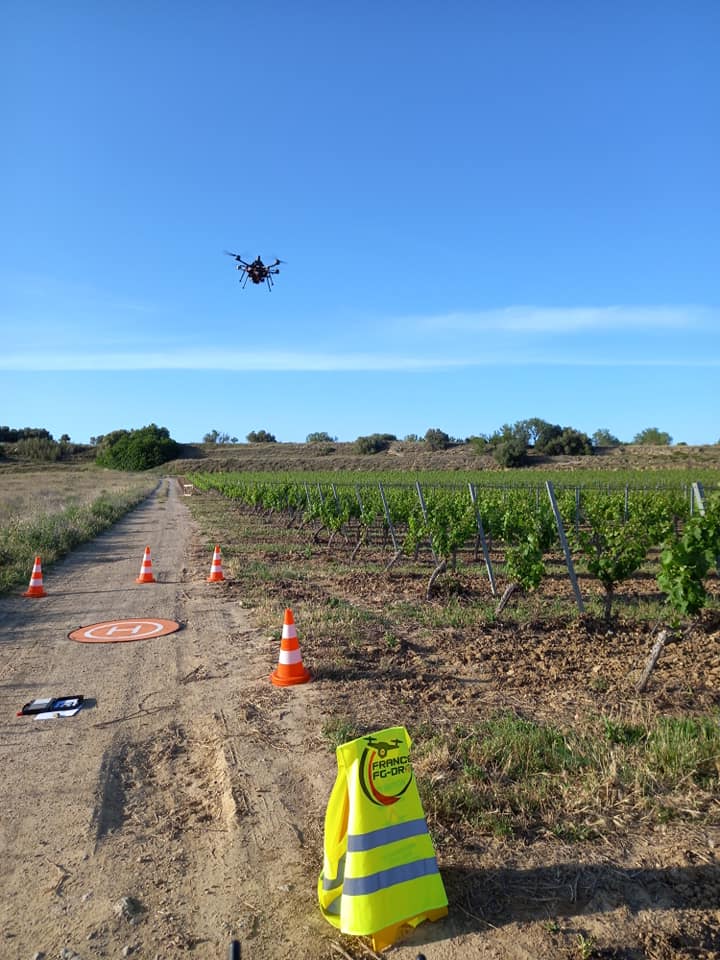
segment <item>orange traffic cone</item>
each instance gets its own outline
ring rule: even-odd
[[[207,582],[216,582],[225,580],[222,568],[222,564],[220,546],[216,545],[214,549],[211,567],[210,574],[207,578]]]
[[[28,597],[43,597],[48,594],[44,591],[41,564],[41,558],[36,556],[34,562],[28,590],[21,595]]]
[[[296,629],[291,609],[286,609],[284,619],[278,667],[270,676],[271,683],[278,686],[286,686],[308,682],[311,678],[309,671],[304,667],[298,642]]]
[[[140,574],[136,579],[135,583],[146,583],[157,582],[152,571],[152,563],[150,553],[150,547],[146,546],[142,563]]]

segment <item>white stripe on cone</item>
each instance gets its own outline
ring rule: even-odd
[[[279,656],[279,664],[288,665],[299,663],[302,659],[300,650],[299,648],[294,650],[281,650]]]

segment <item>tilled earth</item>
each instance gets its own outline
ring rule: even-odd
[[[403,722],[411,729],[450,729],[507,710],[542,721],[570,725],[598,713],[627,723],[674,715],[718,716],[720,705],[720,616],[714,603],[699,619],[692,632],[665,648],[642,696],[634,689],[658,634],[658,623],[628,617],[627,606],[658,589],[646,572],[621,587],[612,621],[571,610],[572,592],[566,575],[556,573],[544,582],[539,597],[526,598],[530,615],[515,617],[511,608],[501,618],[488,617],[489,586],[483,573],[462,568],[441,578],[433,601],[424,600],[430,565],[423,570],[406,563],[385,571],[388,553],[364,551],[351,563],[352,541],[288,527],[286,521],[223,504],[223,533],[241,583],[245,564],[276,570],[277,577],[249,598],[261,620],[278,600],[302,613],[303,647],[331,718],[346,718],[363,731]],[[452,906],[449,920],[413,934],[428,957],[617,957],[661,959],[720,956],[720,803],[716,786],[666,823],[609,814],[593,840],[569,843],[547,833],[511,839],[476,833],[461,822],[430,820]],[[213,530],[213,506],[194,504]],[[449,625],[439,611],[453,605],[459,625]],[[586,599],[599,589],[581,576],[579,584]],[[568,614],[543,615],[563,597]],[[717,598],[719,582],[712,576],[709,591]],[[327,629],[337,613],[338,630]],[[240,542],[233,545],[233,531],[240,531]]]

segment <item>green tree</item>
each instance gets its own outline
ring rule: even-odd
[[[98,450],[96,461],[99,465],[115,469],[134,471],[146,470],[178,457],[181,449],[180,445],[170,437],[168,429],[152,423],[142,428],[135,430],[118,430],[104,436]]]
[[[526,443],[530,445],[537,446],[537,442],[539,437],[549,429],[555,429],[551,424],[540,418],[534,417],[523,421],[519,421],[515,426],[517,435],[526,439]]]
[[[330,436],[330,434],[324,431],[316,431],[307,435],[306,440],[307,443],[329,443],[336,442],[337,438]]]
[[[632,443],[640,445],[670,445],[672,442],[672,437],[666,432],[662,431],[656,427],[648,427],[634,436]]]
[[[621,441],[606,428],[598,428],[592,435],[592,441],[595,447],[610,447],[620,445]]]
[[[547,448],[562,435],[563,430],[561,426],[557,424],[552,424],[545,422],[538,430],[535,439],[535,448],[537,452],[544,453],[548,452]]]
[[[36,437],[42,439],[54,440],[52,434],[47,430],[43,428],[32,428],[28,427],[17,429],[11,428],[7,426],[0,426],[0,441],[11,442],[16,442],[23,439],[28,439]]]

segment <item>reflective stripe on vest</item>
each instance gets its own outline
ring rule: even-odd
[[[367,851],[379,846],[414,836],[422,835],[427,833],[427,826],[424,816],[423,818],[409,821],[391,826],[378,829],[365,834],[357,835],[349,835],[347,841],[347,852],[354,852]]]

